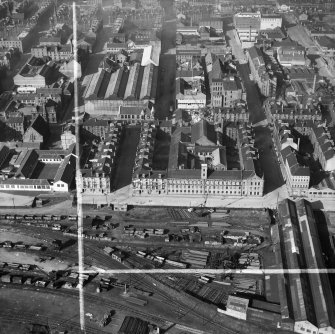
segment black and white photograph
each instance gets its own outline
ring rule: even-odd
[[[0,334],[335,334],[335,0],[0,0]]]

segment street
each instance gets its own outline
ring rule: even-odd
[[[140,127],[136,126],[129,126],[124,128],[118,152],[120,152],[118,158],[116,162],[116,171],[113,178],[113,188],[118,189],[130,185],[132,178],[132,172],[135,161],[135,157],[138,143],[140,136]]]
[[[251,122],[255,125],[254,129],[255,133],[255,145],[259,150],[259,159],[264,175],[265,182],[264,189],[264,194],[268,194],[285,184],[275,152],[272,148],[273,144],[271,134],[271,130],[265,125],[267,124],[265,112],[262,106],[261,99],[256,83],[250,80],[249,74],[250,74],[249,64],[239,64],[237,68],[245,87],[247,95],[247,103]],[[264,123],[261,125],[256,125],[260,123]]]
[[[161,52],[159,69],[157,83],[156,106],[156,116],[159,120],[163,120],[171,116],[170,109],[171,106],[174,106],[175,100],[175,83],[176,61],[176,54],[170,51],[175,49],[176,21],[169,21],[164,22],[161,35],[162,41],[162,47]]]

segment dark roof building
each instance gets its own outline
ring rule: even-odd
[[[6,146],[5,145],[1,147],[0,152],[0,168],[1,168],[7,159],[10,153],[10,149]]]
[[[20,166],[17,171],[15,175],[16,178],[20,178],[27,179],[31,177],[38,162],[39,157],[36,151],[37,150],[28,150],[22,161]]]
[[[38,115],[30,126],[26,131],[24,135],[23,136],[23,141],[26,142],[39,142],[40,144],[44,143],[47,138],[49,131],[48,125],[42,116]]]
[[[281,152],[284,162],[288,161],[287,162],[287,163],[290,169],[292,175],[299,176],[309,176],[310,174],[309,168],[301,165],[298,162],[296,155],[295,150],[289,146],[285,148],[281,151]]]
[[[216,133],[214,127],[214,125],[210,123],[203,119],[191,126],[191,137],[192,143],[196,144],[197,145],[207,145],[211,146],[211,145],[215,146],[217,141],[216,138]]]

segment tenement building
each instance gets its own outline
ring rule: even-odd
[[[104,141],[99,146],[94,158],[90,160],[91,164],[90,168],[81,169],[77,181],[77,185],[81,192],[91,194],[107,194],[111,192],[111,178],[114,171],[117,151],[119,146],[120,134],[120,128],[115,124],[110,124],[109,131],[105,133]]]
[[[256,165],[257,159],[257,153],[253,146],[252,134],[245,125],[237,130],[237,145],[239,150],[240,162],[240,169],[228,170],[227,160],[225,146],[221,145],[217,132],[213,125],[202,119],[201,121],[189,127],[178,127],[172,135],[170,149],[169,161],[167,175],[161,172],[155,176],[153,173],[134,175],[132,184],[133,194],[139,195],[147,193],[148,183],[151,187],[155,183],[160,186],[160,193],[168,195],[190,195],[240,197],[245,196],[250,196],[263,197],[263,192],[264,180]],[[164,182],[164,186],[160,185]]]

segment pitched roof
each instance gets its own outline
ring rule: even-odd
[[[38,153],[35,151],[37,150],[28,150],[23,159],[20,166],[17,171],[15,175],[15,177],[20,177],[29,178],[32,174],[38,160]]]
[[[282,150],[281,151],[282,156],[284,161],[287,161],[288,164],[290,169],[291,174],[297,176],[310,176],[310,171],[308,167],[302,166],[298,163],[296,155],[294,150],[289,146],[288,146]]]
[[[70,184],[74,175],[75,168],[76,162],[76,158],[73,154],[66,156],[65,158],[60,165],[55,176],[54,181],[55,182],[62,181],[65,183]]]
[[[179,169],[177,170],[169,170],[168,173],[168,178],[185,179],[200,179],[201,177],[201,170],[199,169]]]
[[[100,120],[95,118],[91,118],[89,119],[83,123],[83,127],[88,126],[109,126],[109,124],[108,120]]]
[[[191,132],[192,142],[195,143],[204,137],[209,141],[216,145],[216,135],[214,127],[214,125],[207,122],[206,120],[202,119],[202,120],[194,124],[191,128]]]
[[[20,179],[11,178],[4,180],[0,180],[0,184],[11,184],[16,185],[14,184],[31,185],[50,185],[50,183],[45,179]]]
[[[41,115],[38,115],[30,126],[30,128],[34,129],[36,131],[41,135],[44,137],[48,134],[48,125],[44,119]]]

